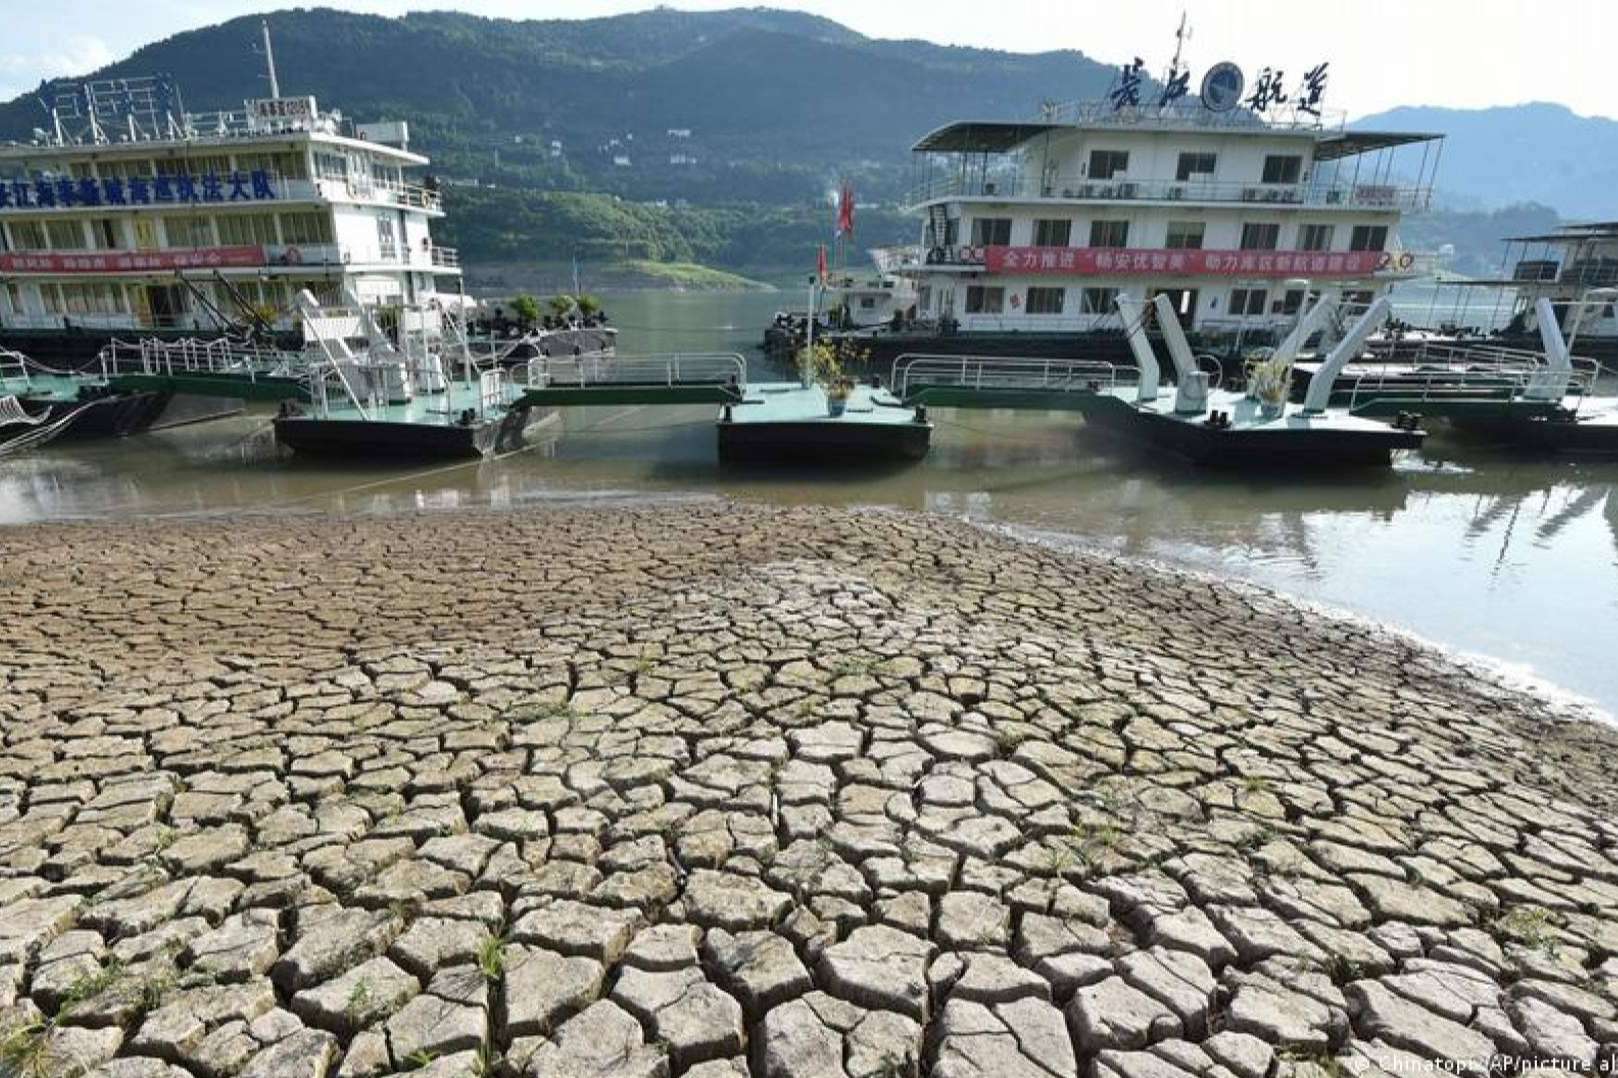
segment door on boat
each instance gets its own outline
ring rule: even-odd
[[[160,328],[178,327],[187,310],[183,290],[174,285],[147,285],[142,288],[143,299],[139,306],[146,313],[150,325]]]
[[[154,221],[147,217],[137,217],[135,221],[135,245],[138,250],[151,250],[157,248],[157,241]]]
[[[1156,289],[1148,295],[1147,311],[1150,316],[1154,311],[1153,301],[1157,295],[1168,295],[1182,328],[1189,331],[1192,327],[1197,308],[1198,296],[1198,289]]]

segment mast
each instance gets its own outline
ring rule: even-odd
[[[267,75],[271,98],[279,98],[280,94],[277,74],[270,31],[266,17],[261,22],[262,39],[267,69]]]

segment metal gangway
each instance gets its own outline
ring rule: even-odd
[[[704,352],[627,355],[610,352],[593,352],[576,355],[534,357],[516,370],[521,372],[521,402],[528,405],[577,406],[636,404],[740,404],[746,399],[748,383],[746,360],[737,353]]]
[[[1013,408],[1084,411],[1092,398],[1140,386],[1142,374],[1139,367],[1092,360],[1057,358],[905,353],[895,358],[889,375],[893,394],[907,405],[968,408]]]
[[[102,348],[98,356],[102,378],[113,388],[129,390],[153,390],[250,399],[277,400],[303,395],[301,388],[309,360],[305,354],[269,348],[229,337],[212,339],[190,338],[170,341],[147,337],[133,342],[116,339]]]
[[[1408,411],[1454,419],[1518,416],[1576,416],[1586,400],[1594,398],[1599,380],[1614,373],[1591,359],[1572,356],[1547,299],[1541,298],[1536,310],[1544,350],[1508,349],[1490,345],[1471,346],[1452,342],[1421,342],[1410,355],[1394,363],[1357,364],[1355,369],[1339,371],[1330,391],[1331,402],[1359,415],[1389,415]]]

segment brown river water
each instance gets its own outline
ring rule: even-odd
[[[538,433],[533,448],[496,459],[444,466],[312,464],[282,457],[273,446],[266,408],[240,417],[113,442],[58,445],[0,463],[0,526],[47,520],[229,512],[241,509],[362,513],[714,495],[781,502],[900,507],[1006,527],[1043,540],[1087,546],[1245,580],[1414,633],[1564,698],[1618,713],[1618,464],[1521,459],[1441,438],[1385,473],[1346,478],[1213,473],[1141,458],[1093,441],[1071,415],[936,411],[933,452],[919,464],[873,472],[739,471],[718,465],[711,407],[569,409]],[[802,300],[782,293],[701,294],[644,293],[606,297],[624,352],[749,350],[774,310]]]

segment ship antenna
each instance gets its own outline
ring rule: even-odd
[[[1175,34],[1177,41],[1176,50],[1171,63],[1170,72],[1171,76],[1179,71],[1184,43],[1191,37],[1191,32],[1188,26],[1186,10],[1182,9],[1182,16]]]
[[[280,93],[270,31],[266,17],[261,22],[263,46],[271,98],[280,98]]]

